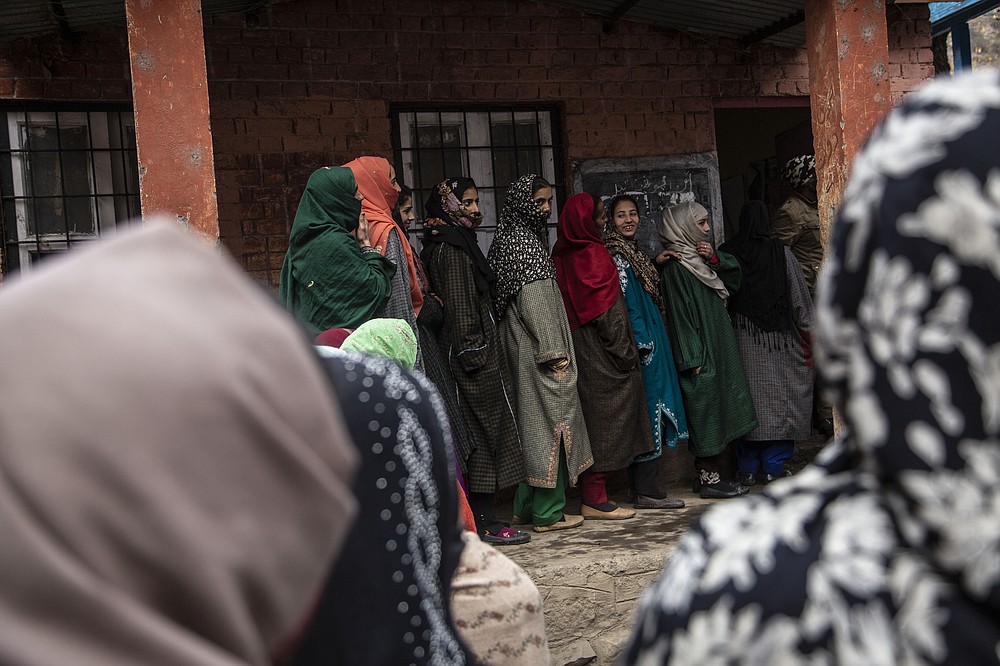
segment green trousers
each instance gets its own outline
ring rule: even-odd
[[[515,495],[513,504],[514,514],[526,520],[530,520],[535,526],[547,526],[561,521],[566,503],[566,489],[568,481],[568,469],[562,444],[560,444],[559,461],[556,484],[555,488],[539,488],[530,486],[523,482],[519,485]]]

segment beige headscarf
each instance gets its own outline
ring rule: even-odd
[[[708,216],[708,210],[696,202],[683,202],[663,210],[662,221],[659,227],[659,235],[665,247],[677,253],[683,266],[705,285],[714,290],[724,300],[728,299],[729,293],[722,281],[715,272],[696,251],[697,243],[708,239],[708,235],[699,229],[696,222]]]
[[[265,664],[308,614],[356,510],[348,485],[357,461],[329,384],[306,341],[289,318],[229,262],[172,226],[159,222],[41,268],[31,277],[0,290],[0,613],[0,663],[9,666],[140,664],[202,666]]]

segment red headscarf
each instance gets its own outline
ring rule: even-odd
[[[350,334],[354,332],[353,329],[343,328],[335,328],[322,332],[315,337],[314,344],[324,346],[339,348]]]
[[[570,326],[574,330],[591,321],[608,310],[621,295],[618,271],[610,254],[604,245],[593,218],[594,202],[590,194],[576,194],[566,202],[557,224],[557,238],[552,255],[556,270],[556,277],[564,302]]]
[[[390,164],[385,158],[370,156],[362,156],[344,165],[351,170],[354,175],[359,191],[363,196],[362,209],[367,219],[371,244],[385,254],[390,232],[394,231],[400,232],[392,217],[392,213],[397,201],[398,193],[389,179]],[[401,236],[400,240],[405,257],[409,276],[410,292],[415,314],[419,314],[423,303],[420,281],[417,274],[411,247],[407,238]]]

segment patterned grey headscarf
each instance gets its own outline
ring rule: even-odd
[[[497,230],[488,254],[489,265],[497,277],[495,304],[498,316],[503,317],[507,306],[516,296],[524,285],[535,281],[555,278],[555,269],[544,241],[545,233],[545,223],[550,214],[541,211],[532,199],[532,182],[539,177],[535,174],[528,174],[518,179],[509,189],[503,209],[499,218]]]
[[[996,663],[1000,645],[1000,443],[1000,245],[1000,71],[987,71],[936,80],[911,96],[881,124],[855,162],[818,290],[818,362],[823,378],[832,385],[847,426],[841,439],[798,475],[770,486],[763,493],[709,512],[687,536],[661,579],[646,596],[624,662],[701,663],[707,653],[720,663],[848,663],[963,664]]]
[[[811,154],[807,155],[803,155],[793,158],[786,163],[782,171],[782,178],[790,185],[795,188],[802,186],[816,178],[815,163],[815,156]]]

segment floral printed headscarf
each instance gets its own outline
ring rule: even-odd
[[[818,290],[818,358],[821,375],[833,388],[846,425],[841,439],[797,476],[772,485],[762,494],[710,511],[686,538],[659,582],[646,596],[624,662],[700,663],[707,652],[720,663],[856,663],[957,664],[996,663],[1000,641],[1000,428],[1000,328],[995,321],[1000,299],[1000,114],[1000,72],[990,70],[935,81],[912,95],[883,121],[855,162]]]
[[[524,285],[535,281],[555,278],[555,269],[544,241],[545,223],[550,214],[540,210],[533,200],[532,182],[539,176],[528,174],[518,179],[510,188],[499,220],[496,234],[488,254],[490,265],[497,277],[496,294],[496,308],[499,316],[504,316],[508,304],[513,300]]]
[[[482,220],[482,213],[472,213],[463,206],[461,198],[465,191],[478,187],[473,179],[464,177],[456,177],[447,179],[437,184],[425,203],[425,224],[432,226],[438,226],[442,224],[469,229],[474,229]]]
[[[492,296],[493,285],[497,281],[478,243],[476,229],[482,220],[482,214],[478,212],[474,213],[465,208],[460,199],[463,193],[471,188],[476,188],[475,180],[464,177],[448,178],[438,184],[425,203],[424,238],[424,263],[428,262],[430,253],[435,243],[447,243],[460,249],[468,255],[473,267],[473,273],[477,289],[480,293]]]

